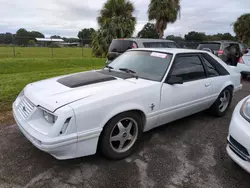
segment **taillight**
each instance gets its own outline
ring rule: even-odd
[[[224,54],[224,50],[219,50],[218,53],[218,55],[223,55]]]
[[[137,48],[137,44],[135,43],[133,43],[132,46],[132,48]]]
[[[238,60],[238,63],[242,64],[246,64],[245,63],[242,57]]]

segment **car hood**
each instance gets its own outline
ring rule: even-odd
[[[78,100],[87,99],[94,96],[101,95],[105,97],[110,97],[110,96],[132,91],[137,89],[141,87],[145,87],[153,84],[156,82],[142,79],[131,78],[123,79],[117,77],[111,76],[97,77],[101,75],[96,74],[97,71],[87,71],[89,72],[80,73],[59,77],[49,79],[37,82],[32,83],[26,86],[24,90],[25,96],[33,103],[37,106],[40,106],[52,112],[65,105],[69,104]],[[93,78],[89,79],[89,75],[92,75]],[[67,78],[75,78],[71,80]]]

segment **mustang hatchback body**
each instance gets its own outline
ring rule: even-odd
[[[105,156],[114,159],[121,159],[131,154],[138,144],[143,132],[164,124],[207,109],[216,116],[223,116],[229,108],[232,99],[233,93],[241,88],[240,79],[242,77],[217,57],[207,51],[176,49],[135,49],[125,52],[102,70],[90,71],[53,78],[29,84],[24,89],[13,104],[13,111],[16,122],[23,134],[38,148],[49,153],[58,159],[66,159],[95,154],[98,148]]]

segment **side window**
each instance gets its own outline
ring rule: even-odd
[[[219,76],[219,74],[209,61],[204,58],[203,59],[204,61],[204,65],[206,66],[207,74],[208,72],[208,77],[214,77]]]
[[[171,76],[181,77],[185,83],[186,82],[206,78],[206,74],[205,73],[204,68],[200,59],[197,55],[193,55],[191,56],[181,56],[176,58],[173,65],[172,69]]]
[[[166,47],[171,48],[179,48],[176,44],[172,42],[168,42]]]
[[[163,48],[163,46],[164,48],[163,43],[159,42],[144,42],[143,44],[145,48]]]

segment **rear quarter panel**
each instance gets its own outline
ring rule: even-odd
[[[230,85],[232,85],[234,89],[234,91],[238,91],[242,87],[241,82],[241,75],[236,71],[236,67],[227,65],[227,64],[222,61],[221,59],[214,55],[210,53],[208,54],[211,56],[223,66],[229,73],[229,75],[221,76],[219,77],[218,82],[215,82],[214,84],[214,88],[217,95],[219,95],[223,89]]]

